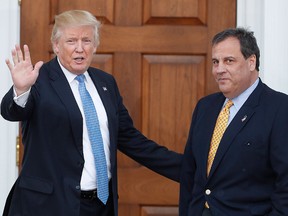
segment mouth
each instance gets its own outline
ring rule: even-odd
[[[84,61],[84,57],[77,57],[73,59],[75,60],[74,61],[77,63],[82,63]]]
[[[228,80],[227,78],[219,77],[221,78],[217,78],[217,82],[222,82]]]

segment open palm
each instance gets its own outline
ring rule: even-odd
[[[39,74],[39,70],[43,64],[43,62],[41,61],[37,62],[33,68],[33,66],[31,61],[29,49],[27,45],[24,45],[23,49],[24,51],[24,56],[21,50],[19,45],[16,45],[14,50],[13,48],[12,53],[12,57],[14,65],[7,59],[6,62],[11,74],[15,90],[18,96],[27,91],[28,91],[35,82]]]

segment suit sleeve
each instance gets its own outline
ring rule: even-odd
[[[272,206],[273,206],[272,210],[269,216],[288,215],[288,117],[287,113],[288,109],[288,101],[286,96],[282,102],[278,111],[275,118],[272,133],[271,131],[270,142],[271,143],[270,150],[270,159],[272,168],[275,172],[276,175],[276,179],[274,187],[274,192],[271,197]]]
[[[32,112],[32,99],[31,95],[30,95],[26,104],[25,108],[22,107],[16,104],[13,98],[14,94],[13,93],[13,87],[10,88],[10,89],[3,98],[1,102],[1,114],[3,117],[5,119],[9,121],[23,121],[28,119]]]
[[[192,199],[192,192],[193,190],[194,180],[196,165],[193,154],[192,149],[192,141],[193,133],[197,116],[199,103],[198,103],[193,113],[188,139],[185,147],[182,165],[181,179],[179,180],[181,181],[180,188],[180,202],[179,202],[182,207],[180,207],[180,215],[187,215],[188,213],[188,206]]]

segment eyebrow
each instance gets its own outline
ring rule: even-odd
[[[237,59],[237,57],[233,56],[227,56],[222,58],[223,59],[232,59],[230,58],[234,59]],[[219,60],[219,58],[213,57],[212,56],[212,60]]]

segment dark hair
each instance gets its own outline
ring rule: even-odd
[[[260,52],[259,48],[257,44],[257,41],[254,35],[254,32],[248,30],[243,28],[230,28],[218,33],[213,37],[212,42],[212,47],[220,42],[221,42],[230,37],[234,37],[238,39],[240,43],[240,46],[241,52],[245,59],[249,58],[252,54],[256,56],[256,70],[259,71],[260,61]]]

